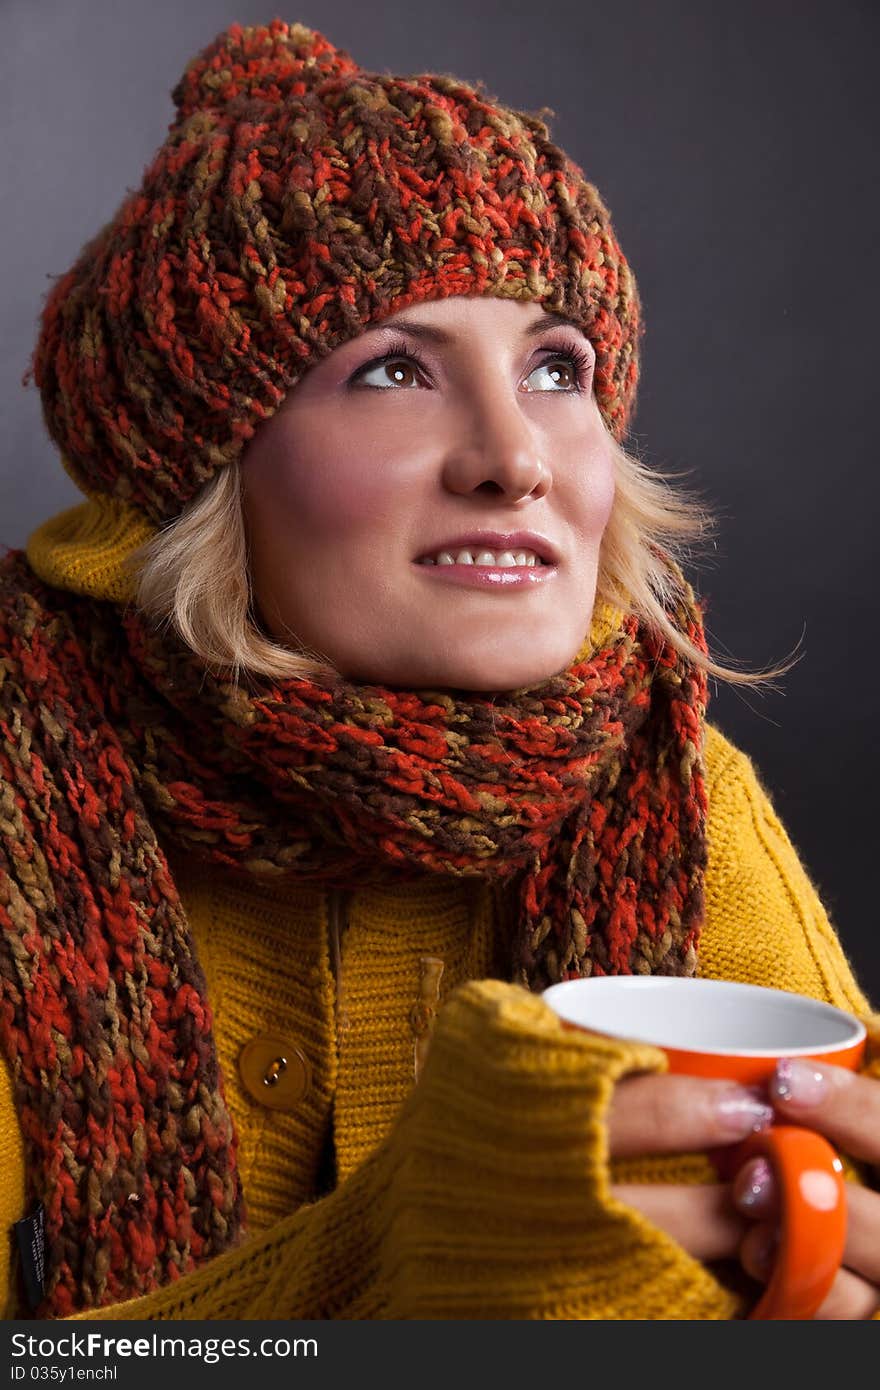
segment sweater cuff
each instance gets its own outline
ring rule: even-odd
[[[656,1047],[608,1039],[566,1027],[544,1001],[518,985],[485,979],[459,986],[439,1012],[424,1068],[385,1140],[335,1192],[197,1271],[147,1297],[79,1315],[84,1318],[384,1318],[720,1319],[738,1316],[741,1300],[661,1230],[611,1195],[605,1118],[615,1083],[627,1073],[666,1071],[666,1056]]]
[[[606,1115],[616,1081],[631,1072],[665,1072],[668,1060],[659,1048],[602,1037],[567,1027],[541,998],[516,985],[486,979],[458,987],[438,1016],[421,1082],[402,1109],[394,1133],[403,1159],[395,1181],[388,1187],[387,1234],[379,1253],[390,1318],[554,1318],[563,1319],[728,1318],[739,1312],[739,1300],[669,1236],[611,1195]]]

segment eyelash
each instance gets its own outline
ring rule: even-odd
[[[537,366],[546,365],[547,361],[568,360],[575,368],[576,383],[573,391],[560,393],[564,394],[583,393],[585,389],[584,385],[589,375],[593,363],[588,352],[578,346],[566,346],[545,348],[543,359]],[[386,352],[359,367],[350,379],[350,383],[355,383],[359,377],[376,367],[401,358],[408,358],[417,363],[420,369],[425,375],[429,375],[427,364],[421,351],[407,340],[399,339],[392,341]],[[380,387],[367,389],[389,389]]]

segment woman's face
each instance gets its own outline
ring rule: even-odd
[[[265,628],[286,647],[309,647],[323,655],[350,681],[420,689],[450,687],[476,691],[509,690],[548,679],[572,662],[589,629],[595,598],[600,544],[615,497],[610,443],[591,388],[596,354],[584,334],[534,303],[482,296],[457,296],[407,307],[339,347],[311,368],[249,442],[242,459],[243,501],[255,603]],[[474,564],[420,564],[445,552],[454,559],[469,550]],[[521,562],[544,547],[553,564],[532,568]]]

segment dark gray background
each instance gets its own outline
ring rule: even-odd
[[[0,0],[0,175],[5,192],[0,232],[4,332],[0,346],[5,436],[0,485],[0,542],[19,547],[44,516],[80,501],[43,429],[36,389],[20,387],[49,274],[60,274],[139,179],[174,115],[169,93],[189,58],[231,22],[266,23],[276,14],[317,28],[366,67],[396,72],[443,71],[486,83],[490,93],[521,109],[554,108],[550,131],[599,187],[639,284],[647,322],[635,439],[643,457],[663,469],[682,470],[720,516],[716,550],[691,576],[708,601],[707,634],[715,653],[757,667],[787,656],[801,639],[805,656],[773,694],[714,686],[709,716],[754,759],[874,1005],[880,1005],[880,944],[871,885],[877,818],[878,757],[875,738],[877,449],[874,440],[877,208],[875,96],[880,10],[873,1],[748,0],[735,4],[508,0],[410,0],[406,5],[333,0],[283,9],[250,0]]]

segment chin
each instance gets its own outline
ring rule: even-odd
[[[504,659],[489,664],[483,655],[472,663],[460,658],[438,663],[436,659],[427,661],[417,669],[411,662],[404,673],[399,673],[401,678],[385,680],[384,684],[413,689],[452,689],[476,693],[492,693],[513,690],[542,683],[566,668],[567,659],[539,661],[533,657],[529,661]]]
[[[426,638],[424,623],[415,632],[409,624],[396,630],[394,648],[381,647],[377,640],[367,650],[327,651],[345,681],[405,690],[455,690],[478,693],[495,693],[539,685],[566,670],[573,662],[585,638],[579,628],[567,634],[548,631],[549,623],[535,623],[527,626],[537,628],[544,641],[539,641],[526,630],[503,641],[497,633],[494,649],[490,649],[474,635],[464,644],[457,634],[435,631]]]

